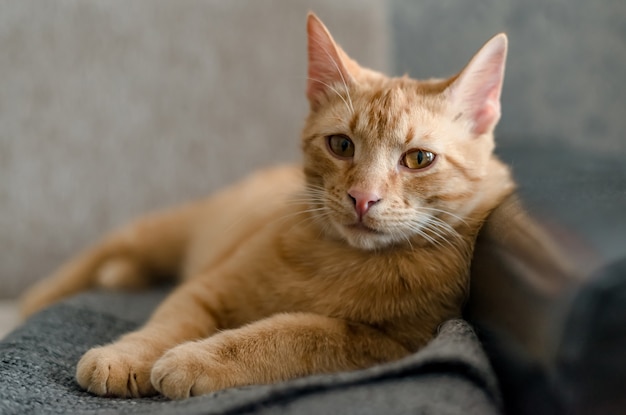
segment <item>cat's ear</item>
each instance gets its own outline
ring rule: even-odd
[[[342,85],[342,88],[347,88],[350,82],[354,82],[353,77],[349,71],[357,66],[356,62],[351,60],[333,39],[328,30],[315,14],[310,12],[307,17],[308,53],[308,66],[307,97],[311,105],[312,109],[316,109],[325,95],[329,93],[336,93],[337,84]]]
[[[507,37],[504,33],[500,33],[487,42],[476,54],[448,88],[449,98],[455,111],[470,123],[471,132],[476,135],[491,133],[500,118],[500,98],[504,76],[505,64],[507,52]]]

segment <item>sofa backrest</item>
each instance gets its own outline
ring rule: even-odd
[[[345,49],[364,65],[383,70],[389,62],[386,6],[377,0],[315,0],[213,1],[127,0],[45,2],[24,0],[0,2],[0,231],[0,298],[14,296],[35,280],[49,274],[67,258],[94,241],[104,232],[142,213],[200,197],[258,168],[276,162],[298,160],[300,131],[306,111],[306,12],[312,9],[322,18]]]

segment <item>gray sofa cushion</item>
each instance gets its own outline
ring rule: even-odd
[[[80,356],[90,347],[111,341],[121,334],[138,326],[166,293],[163,289],[137,294],[92,292],[81,295],[41,312],[0,342],[0,413],[5,414],[98,414],[121,413],[144,414],[242,414],[246,413],[277,414],[324,414],[328,413],[391,414],[418,413],[489,415],[499,413],[499,394],[493,373],[472,328],[463,320],[452,320],[443,324],[437,337],[421,351],[403,360],[359,371],[309,377],[274,385],[239,388],[181,401],[169,401],[161,397],[132,400],[95,397],[81,390],[74,380],[75,365]]]

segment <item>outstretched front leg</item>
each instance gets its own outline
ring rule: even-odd
[[[154,363],[169,349],[186,341],[204,338],[219,329],[218,313],[213,306],[218,303],[216,291],[202,281],[193,280],[177,288],[157,309],[149,320],[141,329],[128,334],[111,344],[94,348],[85,353],[77,365],[76,378],[81,387],[90,392],[102,396],[129,397],[153,396],[156,392],[149,379]]]
[[[381,332],[369,326],[309,313],[291,313],[275,315],[240,328],[222,332],[204,340],[185,343],[170,350],[154,365],[151,377],[153,386],[164,395],[174,400],[227,388],[255,384],[267,384],[308,375],[358,369],[401,358],[409,354],[407,349]]]

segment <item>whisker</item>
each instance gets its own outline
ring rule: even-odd
[[[431,236],[424,232],[423,227],[421,223],[409,223],[408,226],[409,230],[427,240],[430,244],[441,246],[441,243],[437,240]]]
[[[322,49],[333,64],[342,81],[347,96],[350,103],[349,110],[351,110],[351,114],[354,114],[354,109],[350,95],[346,80],[341,70],[340,69],[338,64],[331,54],[329,50],[317,39],[316,42]]]
[[[411,250],[414,250],[414,248],[411,241],[410,237],[404,233],[401,234],[401,235],[403,238],[408,244]]]
[[[432,216],[426,219],[424,226],[425,229],[433,233],[440,235],[443,241],[461,257],[469,255],[466,244],[463,243],[464,239],[458,232],[447,223],[444,222],[440,219]],[[447,239],[446,236],[454,237],[454,240]],[[441,232],[445,232],[442,235]],[[456,243],[453,241],[456,240]]]
[[[442,213],[447,215],[455,219],[456,219],[466,225],[469,226],[469,225],[466,220],[461,217],[450,212],[445,210],[431,207],[421,206],[417,209],[420,210],[428,210]]]
[[[429,216],[425,222],[425,227],[433,233],[439,236],[442,240],[446,240],[447,242],[452,243],[445,237],[448,236],[458,238],[460,237],[457,231],[448,224],[435,217]]]
[[[435,239],[439,242],[439,246],[443,247],[444,245],[447,246],[454,248],[455,246],[450,240],[445,237],[445,234],[440,233],[435,230],[431,227],[427,225],[423,228],[425,233],[428,233]]]
[[[283,222],[295,217],[302,215],[307,215],[302,219],[295,222],[291,225],[287,231],[288,232],[292,231],[294,227],[303,225],[309,222],[318,222],[324,223],[324,221],[320,221],[321,218],[325,218],[329,213],[327,208],[323,207],[322,208],[310,209],[302,210],[295,212],[276,218],[269,222],[270,224],[274,224],[279,222]]]
[[[422,237],[431,243],[431,244],[436,245],[442,247],[442,246],[441,242],[429,235],[421,229],[417,229],[415,232]]]
[[[447,247],[456,251],[460,254],[462,254],[459,248],[463,239],[460,235],[451,225],[439,218],[431,215],[427,215],[417,219],[409,220],[405,223],[404,228],[413,234],[422,237],[429,244],[442,248]],[[400,232],[407,240],[406,232]]]
[[[438,218],[430,216],[427,220],[427,225],[432,228],[435,228],[442,232],[451,236],[458,237],[459,235],[458,233],[452,226]]]
[[[354,110],[352,106],[352,103],[348,92],[347,94],[348,102],[333,86],[327,83],[317,79],[308,77],[307,79],[311,80],[312,81],[317,82],[325,86],[329,89],[333,91],[336,95],[340,97],[346,106],[346,107],[351,114],[353,114]]]

